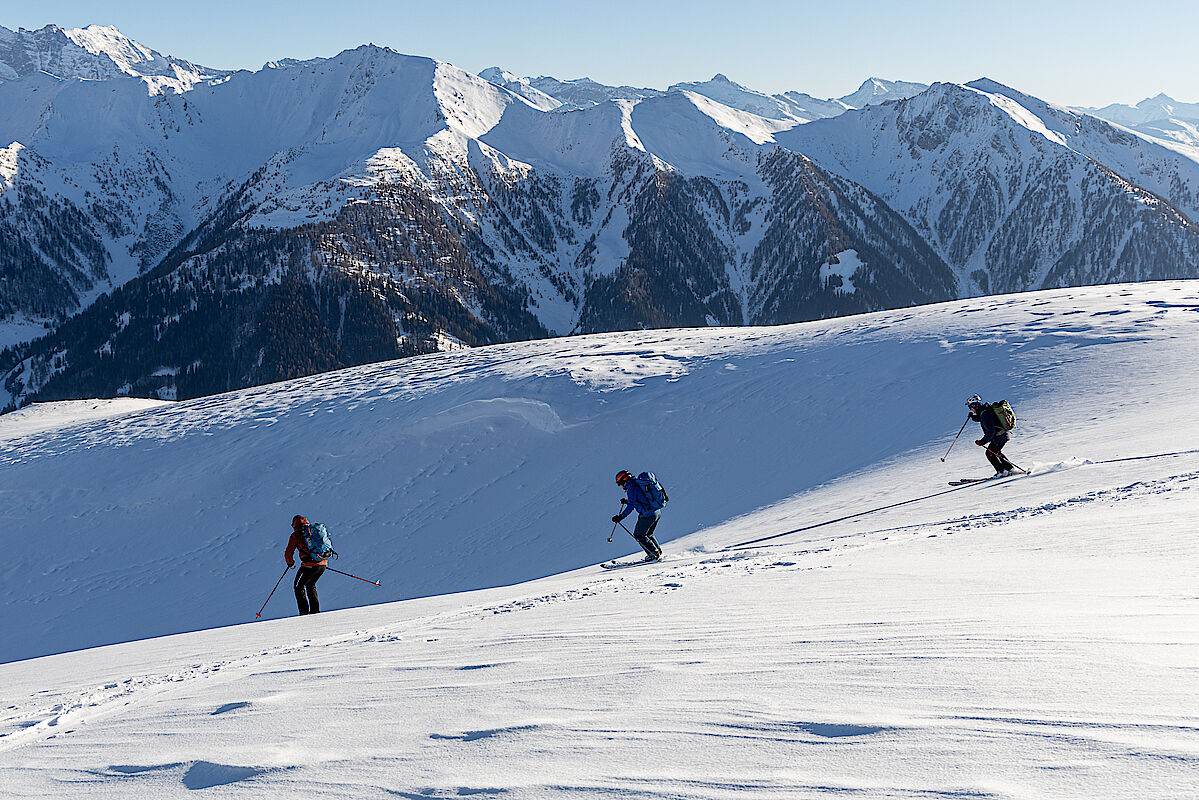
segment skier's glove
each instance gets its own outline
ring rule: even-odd
[[[622,498],[621,497],[620,502],[622,506],[626,504],[628,502],[627,498]]]
[[[613,523],[615,524],[620,522],[622,518],[618,515],[614,515],[612,518]]]
[[[975,444],[979,446],[985,446],[984,440],[977,440],[976,439]]]

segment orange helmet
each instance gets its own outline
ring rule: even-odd
[[[632,474],[628,471],[623,469],[617,473],[615,480],[617,484],[623,487],[625,483],[632,479]]]

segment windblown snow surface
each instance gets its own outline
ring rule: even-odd
[[[5,506],[1,652],[0,689],[0,793],[7,797],[115,797],[546,798],[1170,798],[1195,797],[1199,782],[1199,449],[1191,428],[1199,382],[1199,283],[1185,282],[1085,288],[998,297],[782,327],[620,333],[505,345],[364,367],[111,417],[8,422],[0,430],[0,496]],[[672,495],[660,528],[668,561],[609,572],[597,563],[636,549],[626,533],[607,543],[619,495],[611,477],[620,468],[655,470]],[[283,569],[282,548],[294,513],[327,523],[342,557],[333,566],[381,582],[381,587],[329,572],[319,581],[324,614],[297,618],[288,573],[260,623],[252,619]],[[971,424],[942,463],[971,393],[1010,400],[1023,421],[1007,452],[1032,475],[953,489],[947,479],[988,473]]]

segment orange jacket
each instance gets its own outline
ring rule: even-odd
[[[305,567],[318,565],[327,566],[327,559],[317,560],[312,559],[303,538],[300,534],[293,532],[290,537],[285,552],[285,560],[289,567],[294,566],[293,553],[298,550],[301,560],[301,566]]]

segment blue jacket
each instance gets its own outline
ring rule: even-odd
[[[1009,434],[1001,428],[997,417],[991,406],[986,406],[977,414],[971,413],[970,418],[979,422],[983,432],[983,437],[980,441],[985,445],[992,443],[1007,442]]]
[[[651,516],[658,512],[652,506],[650,500],[636,479],[629,479],[625,486],[628,502],[619,515],[621,519],[627,516],[635,509],[640,516]]]

